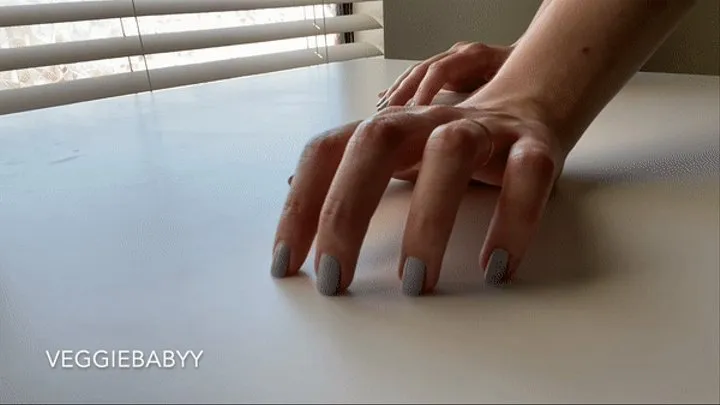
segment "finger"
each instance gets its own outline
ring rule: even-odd
[[[403,110],[400,108],[395,107],[387,109],[377,113],[378,114],[391,114]],[[361,121],[357,121],[349,125],[349,130],[348,134],[351,135],[354,131],[354,129],[358,126]],[[290,175],[287,181],[288,185],[292,185],[295,174]],[[326,138],[327,133],[318,137],[319,138]],[[317,138],[313,141],[320,141]],[[347,136],[346,143],[349,138]],[[338,131],[339,129],[334,130]]]
[[[459,120],[439,127],[433,131],[426,144],[419,176],[411,202],[405,230],[399,271],[405,294],[414,296],[432,291],[438,282],[444,255],[462,198],[469,185],[472,174],[477,166],[487,161],[492,148],[487,132],[484,127],[471,120]]]
[[[427,73],[431,65],[454,53],[454,51],[449,51],[436,55],[416,66],[398,86],[394,91],[387,96],[387,106],[405,106],[411,98],[415,95],[416,90]]]
[[[557,163],[547,146],[527,137],[519,141],[511,148],[508,157],[500,195],[488,231],[487,237],[480,256],[480,266],[485,269],[485,278],[487,285],[500,286],[512,280],[513,275],[519,266],[526,251],[538,228],[556,176]]]
[[[308,144],[302,154],[294,175],[289,180],[291,187],[281,215],[276,233],[273,251],[273,261],[270,272],[276,279],[296,274],[304,262],[311,247],[317,228],[317,223],[322,205],[350,136],[361,121],[357,121],[327,132],[317,137]]]
[[[429,105],[438,93],[451,78],[452,73],[462,67],[463,63],[467,63],[467,55],[462,53],[454,53],[430,65],[425,76],[419,84],[413,99],[415,105]]]
[[[408,168],[421,159],[425,141],[434,127],[445,122],[437,110],[421,114],[412,114],[405,112],[377,116],[359,126],[348,145],[322,209],[316,241],[316,266],[318,291],[324,295],[334,295],[346,289],[353,279],[359,253],[371,219],[394,171],[400,168]]]
[[[461,50],[469,45],[473,44],[472,43],[472,42],[465,41],[461,41],[456,43],[449,49],[454,50]]]
[[[389,88],[379,94],[380,99],[375,106],[380,110],[387,106],[387,100],[388,96],[392,94],[400,85],[405,79],[409,75],[410,75],[414,68],[420,64],[416,63],[411,66],[404,71],[394,82]]]

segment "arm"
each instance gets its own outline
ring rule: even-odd
[[[415,105],[430,105],[442,88],[459,93],[472,93],[487,83],[497,72],[522,39],[524,35],[510,46],[490,46],[480,42],[459,42],[446,51],[436,55],[410,68],[398,78],[391,87],[377,95],[380,99],[376,105],[379,111],[389,106],[405,106],[411,99]],[[553,0],[543,0],[531,22],[530,27],[534,26]]]
[[[604,107],[639,69],[673,30],[695,2],[686,0],[553,0],[526,33],[512,54],[490,84],[464,103],[471,105],[497,104],[508,105],[529,105],[539,113],[538,117],[562,137],[563,148],[569,152],[585,130]]]

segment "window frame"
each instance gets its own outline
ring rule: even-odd
[[[345,15],[352,15],[354,12],[353,7],[353,3],[341,3],[336,5],[336,15],[340,16]],[[340,44],[347,44],[355,42],[355,36],[354,32],[347,32],[342,34],[340,38]]]

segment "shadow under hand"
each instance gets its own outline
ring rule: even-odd
[[[599,251],[601,247],[593,238],[592,227],[584,219],[580,208],[583,197],[591,188],[588,184],[560,180],[548,203],[542,223],[526,255],[513,283],[505,291],[526,291],[530,289],[567,288],[590,282],[602,275],[600,265],[602,255]],[[485,290],[483,269],[479,267],[479,256],[499,192],[498,188],[482,186],[471,188],[461,205],[453,232],[446,251],[442,272],[436,295],[476,295]]]

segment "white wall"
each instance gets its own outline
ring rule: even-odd
[[[537,0],[384,0],[385,50],[388,58],[407,59],[423,59],[443,51],[459,41],[479,41],[491,44],[509,44],[520,36],[531,20],[541,1]],[[691,11],[672,35],[646,64],[643,70],[720,75],[720,30],[719,26],[720,0],[698,0],[696,7]],[[575,0],[581,3],[585,1],[603,1],[599,0]]]

